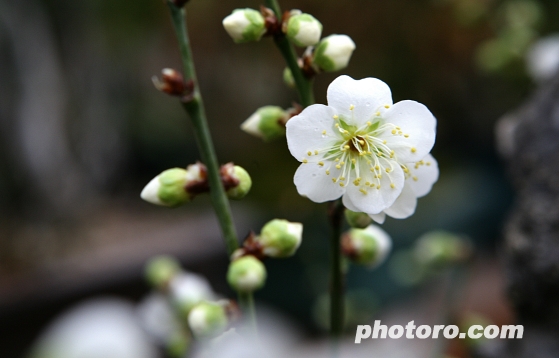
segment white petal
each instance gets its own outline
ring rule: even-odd
[[[423,160],[424,165],[417,164],[418,169],[414,169],[416,164],[407,165],[412,176],[406,179],[406,185],[409,185],[417,197],[422,197],[429,193],[434,183],[438,180],[439,172],[438,164],[434,157],[429,153]],[[413,178],[417,178],[417,181]]]
[[[161,185],[159,178],[159,176],[154,177],[143,189],[141,193],[141,198],[146,201],[158,205],[167,205],[162,202],[159,198],[158,192]]]
[[[396,164],[390,173],[383,173],[380,182],[381,189],[366,187],[367,195],[360,191],[361,186],[356,186],[351,183],[348,183],[345,194],[358,210],[353,211],[363,212],[369,214],[377,214],[392,205],[400,194],[404,186],[404,174],[400,166]],[[361,172],[363,176],[362,182],[368,181],[373,182],[377,180],[367,176],[371,173],[366,164],[362,164]],[[392,182],[395,188],[390,187]]]
[[[339,130],[334,130],[334,120],[333,118],[334,112],[332,108],[319,104],[315,104],[304,109],[302,113],[291,118],[286,125],[286,132],[288,147],[291,153],[297,160],[302,161],[303,158],[308,158],[307,152],[317,150],[328,147],[328,144],[339,137]]]
[[[392,240],[388,234],[382,229],[376,225],[369,225],[365,230],[369,232],[376,238],[376,242],[378,246],[378,253],[375,259],[375,263],[372,268],[376,267],[383,263],[386,258],[390,252],[392,248]]]
[[[345,189],[341,187],[337,184],[332,182],[332,178],[337,176],[337,173],[335,169],[331,169],[331,175],[326,175],[324,168],[314,163],[308,163],[306,164],[301,164],[297,170],[294,177],[294,182],[300,195],[308,197],[311,200],[318,203],[334,200],[340,197],[344,193]]]
[[[382,212],[378,214],[373,214],[369,215],[373,220],[379,224],[383,224],[386,218],[386,214],[383,212]]]
[[[345,207],[350,210],[356,212],[360,212],[358,208],[351,202],[351,200],[348,195],[344,195],[342,198],[342,202]]]
[[[436,120],[430,111],[423,104],[410,100],[406,100],[395,104],[383,114],[383,118],[388,122],[401,127],[402,135],[394,135],[388,130],[380,137],[387,140],[387,146],[395,152],[399,162],[405,163],[418,161],[427,155],[434,145],[436,133]],[[404,137],[407,133],[408,137]]]
[[[417,204],[417,198],[415,194],[409,185],[405,185],[405,186],[400,195],[396,200],[393,205],[383,211],[390,216],[397,219],[403,219],[408,217],[412,215],[415,211]]]
[[[349,76],[343,75],[335,79],[328,87],[327,94],[328,106],[333,107],[337,114],[349,120],[353,119],[352,124],[359,126],[363,125],[373,117],[378,108],[383,106],[392,104],[392,98],[390,89],[387,84],[380,80],[375,78],[367,78],[360,80],[355,80]],[[350,110],[350,105],[354,105],[354,109]]]

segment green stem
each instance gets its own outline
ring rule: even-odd
[[[239,293],[240,304],[243,311],[247,316],[247,321],[251,330],[253,331],[250,333],[256,336],[258,333],[258,327],[256,315],[254,302],[253,293]]]
[[[330,319],[331,335],[334,341],[334,355],[337,355],[337,342],[340,338],[343,332],[344,318],[344,289],[343,284],[344,274],[342,264],[341,245],[340,241],[341,233],[341,226],[343,211],[343,206],[339,200],[330,203],[328,213],[331,229],[330,258],[330,268],[331,272],[330,285]]]
[[[222,184],[221,179],[219,165],[215,152],[208,125],[202,98],[198,86],[190,43],[187,30],[185,14],[185,8],[179,9],[172,2],[167,1],[176,35],[178,39],[184,74],[185,82],[193,84],[193,90],[192,99],[182,104],[184,108],[190,117],[194,128],[196,138],[202,161],[207,166],[210,189],[210,195],[213,206],[219,221],[229,256],[238,248],[238,239],[233,221],[229,202]]]
[[[283,33],[274,35],[274,40],[276,45],[280,51],[292,73],[300,100],[303,107],[306,107],[315,103],[312,87],[313,83],[312,79],[306,78],[297,62],[298,58],[294,48]],[[267,7],[271,8],[275,13],[277,18],[281,20],[282,14],[278,2],[275,0],[266,0],[265,2]]]

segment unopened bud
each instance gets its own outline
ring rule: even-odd
[[[301,243],[302,237],[303,225],[300,223],[294,223],[281,219],[274,219],[266,224],[262,229],[260,236],[255,239],[261,244],[263,254],[270,257],[282,258],[294,255]]]
[[[379,266],[385,259],[391,250],[392,244],[390,237],[386,232],[375,225],[370,225],[365,229],[352,229],[343,236],[342,241],[342,250],[345,256],[347,257],[355,263],[373,267]]]
[[[235,200],[239,200],[243,198],[247,195],[250,190],[252,185],[252,181],[250,176],[246,170],[239,166],[237,166],[232,163],[227,163],[221,167],[220,173],[224,187],[229,198]]]
[[[285,124],[288,118],[288,114],[281,107],[273,106],[266,106],[260,108],[244,122],[241,124],[241,129],[246,132],[257,137],[261,138],[265,141],[270,141],[285,136]]]
[[[224,332],[228,325],[228,319],[225,307],[223,304],[204,301],[199,303],[191,309],[188,315],[188,324],[196,338],[212,338],[217,336]]]
[[[283,72],[283,80],[286,85],[290,88],[295,88],[296,86],[292,71],[291,72],[290,68],[286,67]]]
[[[267,274],[264,264],[254,256],[243,256],[243,257],[236,259],[230,263],[227,275],[227,281],[232,288],[239,292],[252,292],[264,286]]]
[[[202,276],[196,274],[184,272],[176,275],[169,281],[169,294],[174,304],[181,313],[186,317],[191,309],[197,304],[202,301],[215,299],[214,293],[208,281]]]
[[[472,250],[469,240],[457,235],[443,231],[434,231],[422,235],[416,242],[414,250],[415,256],[420,263],[434,267],[438,267],[463,261],[470,257]]]
[[[225,29],[236,43],[241,43],[260,40],[266,31],[265,20],[261,13],[253,9],[248,8],[244,9],[235,9],[232,14],[226,17],[222,22]]]
[[[370,225],[372,223],[372,219],[368,214],[360,212],[355,212],[348,209],[345,209],[345,216],[346,220],[351,227],[356,228],[363,229]]]
[[[151,78],[156,88],[161,91],[170,95],[179,96],[184,95],[186,90],[184,81],[183,77],[181,73],[173,69],[167,68],[162,70],[162,79],[160,80],[155,76]]]
[[[321,71],[331,72],[340,70],[347,67],[352,54],[355,49],[355,44],[349,36],[345,35],[331,35],[322,39],[316,47],[314,54],[313,62]]]
[[[286,35],[296,46],[303,47],[312,46],[319,42],[322,31],[322,24],[315,18],[311,15],[297,11],[290,16],[287,24]]]
[[[153,258],[148,261],[145,267],[145,273],[147,281],[154,287],[159,288],[163,288],[167,286],[175,276],[181,272],[181,268],[179,262],[175,258],[168,256],[158,256]]]

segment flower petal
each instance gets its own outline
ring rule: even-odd
[[[387,146],[392,150],[394,150],[399,162],[404,163],[415,162],[426,156],[430,151],[434,145],[436,133],[436,120],[430,111],[423,104],[409,100],[405,100],[394,104],[391,108],[384,112],[383,117],[387,123],[391,123],[401,128],[402,133],[394,135],[391,131],[385,131],[380,137],[387,141]]]
[[[348,195],[344,195],[342,198],[342,202],[345,207],[350,210],[356,212],[360,212],[358,208],[351,202],[351,200]]]
[[[338,115],[349,120],[353,119],[352,124],[360,126],[370,120],[379,109],[379,107],[392,104],[392,98],[390,89],[387,84],[380,80],[375,78],[367,78],[360,80],[355,80],[349,76],[343,75],[335,79],[329,86],[327,92],[328,107],[333,107]],[[354,109],[350,110],[350,105],[354,105]]]
[[[386,214],[383,212],[382,212],[378,214],[373,214],[369,215],[373,220],[379,224],[383,224],[386,218]]]
[[[411,187],[409,185],[405,185],[400,195],[396,200],[393,205],[383,211],[390,216],[397,219],[403,219],[408,217],[412,215],[415,211],[417,204],[417,198]]]
[[[366,194],[359,190],[364,189],[364,185],[358,186],[349,183],[346,188],[346,194],[343,196],[349,196],[349,200],[358,210],[353,211],[363,212],[369,214],[377,214],[391,206],[400,194],[404,186],[404,174],[400,166],[396,164],[390,173],[384,173],[380,181],[380,189],[365,186]],[[373,179],[372,174],[366,164],[362,164],[361,173],[363,173],[362,183],[368,181],[377,183],[377,179]],[[394,183],[394,188],[390,185]]]
[[[438,180],[439,172],[438,164],[434,157],[429,153],[422,161],[408,166],[411,176],[406,179],[406,185],[409,185],[417,197],[422,197],[429,193],[434,183]]]
[[[340,187],[338,184],[332,182],[332,177],[336,177],[337,173],[336,169],[332,169],[332,175],[326,175],[324,168],[313,163],[309,163],[305,164],[301,164],[297,170],[294,177],[294,182],[300,195],[308,197],[312,201],[319,203],[337,199],[345,192],[345,188]]]
[[[286,125],[286,132],[288,147],[291,153],[298,161],[302,161],[303,159],[308,157],[307,152],[321,149],[330,146],[327,144],[338,138],[339,134],[339,130],[334,130],[333,109],[324,105],[319,104],[315,104],[304,109],[302,113],[291,118]],[[323,134],[325,130],[327,134]]]

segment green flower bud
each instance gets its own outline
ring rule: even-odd
[[[252,292],[264,286],[267,274],[266,269],[263,263],[255,257],[250,255],[248,256],[244,256],[235,260],[230,263],[227,275],[227,281],[232,288],[239,292]]]
[[[291,72],[290,68],[286,67],[283,72],[283,80],[286,85],[290,88],[295,88],[296,86],[292,71]]]
[[[227,174],[229,178],[238,183],[236,186],[232,187],[227,190],[227,194],[229,198],[235,200],[239,200],[245,197],[251,189],[252,183],[251,177],[245,169],[239,166],[231,165],[227,170]]]
[[[352,54],[355,49],[355,44],[349,36],[345,35],[330,35],[329,37],[323,38],[317,46],[314,54],[313,63],[323,71],[330,72],[337,71],[347,67]]]
[[[181,272],[181,267],[179,262],[175,258],[168,256],[156,256],[148,261],[145,267],[145,273],[147,281],[153,286],[159,288],[166,286],[177,274]]]
[[[380,265],[385,260],[391,249],[392,243],[388,234],[378,226],[374,225],[370,225],[365,229],[352,229],[343,236],[342,241],[342,249],[345,256],[346,256],[355,263],[365,265],[373,268]]]
[[[247,8],[245,9],[237,9],[233,11],[231,15],[227,16],[222,22],[223,25],[228,34],[231,36],[235,43],[241,43],[255,41],[259,41],[266,31],[265,20],[261,13],[253,9]]]
[[[270,141],[285,136],[285,124],[287,120],[287,113],[281,107],[273,106],[266,106],[260,108],[241,125],[241,129],[246,132],[257,137],[261,138],[265,141]]]
[[[262,247],[263,254],[270,257],[283,258],[294,255],[301,243],[303,226],[301,223],[294,223],[281,219],[274,219],[266,224],[262,229],[260,236],[256,238]]]
[[[291,15],[287,23],[287,28],[286,35],[296,46],[305,47],[314,45],[319,42],[323,28],[321,23],[311,15],[303,13],[297,11]]]
[[[368,215],[365,213],[359,212],[355,212],[348,209],[345,209],[345,216],[346,220],[351,227],[356,228],[363,229],[370,225],[372,222],[372,218]]]
[[[470,242],[459,236],[445,231],[434,231],[422,235],[416,242],[414,249],[414,254],[419,263],[434,267],[439,267],[450,264],[464,261],[471,255],[472,251]]]
[[[198,338],[213,338],[224,332],[228,325],[228,319],[225,308],[222,304],[204,301],[198,304],[190,310],[188,317],[188,324],[194,335]]]
[[[174,276],[169,282],[169,295],[174,305],[185,318],[191,309],[200,302],[214,299],[215,295],[207,279],[202,276],[193,273],[185,272]]]

